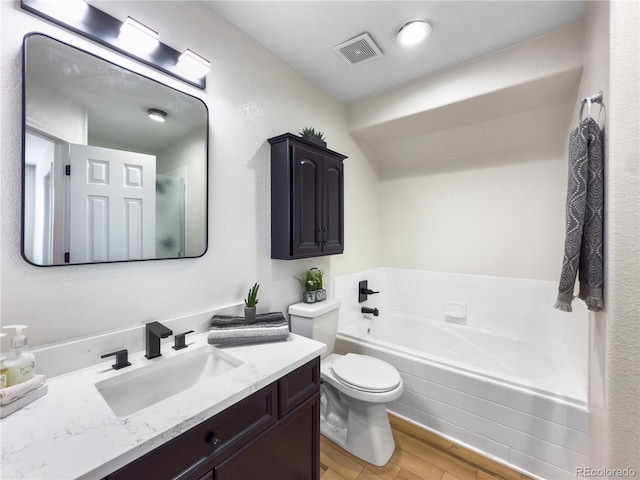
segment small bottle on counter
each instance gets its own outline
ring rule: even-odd
[[[35,369],[35,358],[33,354],[28,351],[27,344],[27,338],[21,333],[26,327],[25,325],[12,325],[3,327],[8,330],[12,328],[16,330],[16,335],[11,341],[11,350],[9,356],[2,362],[3,370],[6,369],[6,386],[11,386],[19,384],[33,377]]]

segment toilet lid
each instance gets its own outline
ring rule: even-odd
[[[382,360],[372,357],[356,354],[348,353],[341,359],[332,363],[331,368],[336,378],[346,384],[360,390],[375,392],[386,392],[395,388],[400,384],[401,380],[399,373],[393,366]]]

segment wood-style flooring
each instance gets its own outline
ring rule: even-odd
[[[390,416],[396,448],[391,460],[384,467],[376,467],[348,453],[323,436],[321,436],[321,480],[530,480],[529,478],[504,466],[463,448],[394,416]]]

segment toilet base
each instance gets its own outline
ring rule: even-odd
[[[395,443],[393,438],[385,404],[375,404],[352,399],[340,394],[333,387],[323,384],[323,397],[321,401],[321,409],[320,428],[323,435],[350,453],[375,466],[384,466],[389,460],[395,451]],[[340,398],[340,414],[336,415],[337,397],[338,393]],[[336,417],[341,417],[342,421],[336,421]],[[342,417],[346,414],[346,418]]]

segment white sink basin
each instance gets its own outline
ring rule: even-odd
[[[219,350],[209,344],[171,357],[162,357],[155,359],[153,364],[128,372],[123,373],[113,377],[96,383],[96,387],[111,409],[119,417],[125,417],[186,390],[201,383],[212,379],[239,366],[242,362]]]

